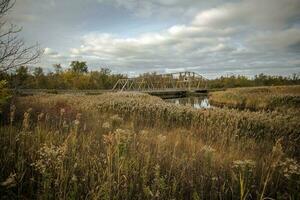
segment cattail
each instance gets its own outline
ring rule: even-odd
[[[76,175],[74,174],[71,179],[72,182],[77,182],[78,180]]]
[[[43,119],[45,115],[44,114],[44,113],[40,113],[38,116],[37,120],[39,124]]]
[[[42,121],[44,117],[44,113],[39,113],[37,119],[37,127],[40,128],[42,123]]]
[[[12,125],[14,121],[15,117],[16,106],[15,105],[11,105],[10,110],[10,124]]]
[[[82,116],[82,114],[81,113],[77,113],[76,117],[76,121],[77,119],[80,123]]]
[[[104,144],[108,145],[112,145],[114,142],[114,135],[111,133],[110,133],[106,135],[103,135],[103,140]]]
[[[47,113],[46,112],[45,119],[45,123],[47,124],[50,120],[50,115]]]
[[[111,124],[109,122],[105,122],[102,124],[102,128],[107,132],[109,132],[111,129]]]
[[[2,181],[1,186],[8,188],[11,188],[16,186],[17,185],[17,181],[16,180],[17,174],[14,173],[14,174],[11,173],[7,179],[3,182]]]
[[[76,119],[74,121],[75,129],[75,131],[77,134],[80,127],[81,122],[81,118],[82,114],[80,113],[79,112],[76,116]]]
[[[123,121],[123,119],[117,115],[113,115],[111,118],[110,116],[112,127],[115,128],[119,126],[120,126]]]
[[[60,116],[63,117],[65,113],[66,112],[64,108],[61,108],[60,111]]]
[[[64,120],[63,123],[63,128],[67,128],[66,129],[69,127],[66,120]]]
[[[30,126],[30,112],[26,112],[24,113],[23,126],[24,130],[28,130]]]
[[[84,133],[87,129],[87,125],[88,124],[84,123],[83,129]]]
[[[60,116],[59,125],[60,127],[63,123],[65,112],[66,112],[64,108],[61,108],[60,111]]]

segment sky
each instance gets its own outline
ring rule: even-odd
[[[38,64],[47,71],[52,70],[52,64],[61,63],[64,68],[68,67],[72,60],[86,61],[90,70],[98,70],[103,67],[109,68],[115,73],[124,73],[130,76],[135,76],[141,73],[150,72],[166,73],[184,71],[194,71],[208,78],[236,74],[251,76],[261,73],[286,76],[295,73],[300,73],[300,0],[176,0],[21,0],[17,0],[15,5],[9,14],[9,21],[24,28],[20,35],[28,45],[38,42],[45,51]]]

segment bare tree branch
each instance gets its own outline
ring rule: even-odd
[[[15,0],[11,1],[13,0],[0,0],[0,16],[5,15],[9,9],[10,10],[15,4]]]
[[[15,0],[0,0],[0,72],[5,72],[11,69],[13,69],[23,65],[31,64],[35,64],[42,53],[42,51],[38,44],[30,46],[26,46],[23,40],[19,38],[18,34],[22,29],[14,25],[8,26],[4,18],[6,14],[15,4]]]

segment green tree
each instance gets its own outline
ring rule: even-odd
[[[33,73],[34,77],[35,88],[39,88],[42,89],[47,88],[47,84],[45,75],[44,74],[43,69],[41,67],[37,67],[35,68]]]
[[[20,87],[25,88],[26,86],[26,82],[30,76],[28,72],[28,67],[24,66],[19,66],[21,67],[17,68],[15,77],[16,77],[15,85],[16,87]]]
[[[77,61],[72,61],[70,65],[72,71],[76,73],[86,73],[88,72],[88,68],[86,62],[82,61],[83,62]]]
[[[34,70],[33,75],[36,77],[40,77],[44,75],[43,69],[40,67],[36,67]]]

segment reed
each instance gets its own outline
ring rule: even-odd
[[[228,89],[225,91],[212,92],[209,97],[212,104],[219,106],[224,106],[234,108],[257,110],[275,110],[288,112],[287,110],[293,109],[299,112],[300,108],[300,85],[294,86],[285,86],[263,87],[239,88]]]
[[[299,116],[277,112],[255,112],[226,109],[195,110],[188,107],[169,104],[156,97],[135,93],[111,93],[98,96],[83,96],[55,95],[20,97],[14,103],[14,120],[6,126],[0,127],[0,167],[1,197],[37,199],[219,199],[263,199],[267,198],[280,199],[299,199],[300,168],[297,137],[299,136]]]

